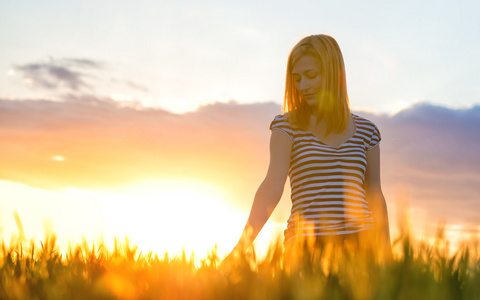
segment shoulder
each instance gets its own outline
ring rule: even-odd
[[[273,120],[270,125],[270,130],[279,130],[284,132],[289,138],[292,142],[293,142],[295,134],[295,128],[291,124],[288,117],[288,113],[287,113],[275,116]]]
[[[283,113],[285,114],[280,114],[275,116],[271,123],[270,128],[279,127],[277,126],[288,127],[292,127],[288,117],[288,113]]]
[[[287,112],[285,113],[276,115],[274,118],[274,120],[279,120],[286,121],[288,122],[290,114],[291,113]]]
[[[378,133],[378,127],[371,121],[363,117],[359,116],[355,114],[352,114],[353,117],[357,128],[362,129],[368,131],[377,131]]]
[[[369,150],[375,147],[381,141],[381,137],[380,132],[375,124],[371,121],[367,119],[354,114],[352,114],[355,121],[357,134],[358,133],[363,139],[367,149]]]

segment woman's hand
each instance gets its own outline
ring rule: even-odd
[[[265,224],[278,203],[282,195],[289,169],[292,143],[289,137],[283,132],[279,130],[272,130],[270,142],[270,161],[267,173],[265,178],[256,192],[248,220],[237,245],[234,249],[239,249],[244,250],[249,247]]]

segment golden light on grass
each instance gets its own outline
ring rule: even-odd
[[[4,225],[2,210],[17,206],[19,212],[9,216],[18,232],[10,245],[3,243],[0,249],[0,280],[6,288],[0,290],[0,298],[35,299],[40,291],[47,298],[65,298],[100,299],[111,298],[136,299],[232,299],[234,294],[243,299],[278,299],[285,295],[293,299],[316,299],[320,297],[331,299],[473,299],[479,291],[480,266],[478,248],[472,238],[468,247],[456,253],[445,251],[450,246],[449,239],[460,236],[467,229],[459,224],[440,226],[432,244],[421,244],[408,233],[409,224],[404,224],[404,235],[394,244],[399,253],[390,264],[382,265],[358,252],[349,251],[350,255],[340,253],[334,260],[321,261],[333,252],[321,251],[320,264],[309,264],[309,252],[298,254],[302,262],[294,272],[287,268],[281,254],[283,250],[281,244],[273,244],[271,239],[284,228],[283,224],[269,223],[259,237],[267,235],[271,251],[263,258],[250,249],[225,264],[219,264],[223,257],[221,247],[213,248],[218,241],[227,251],[236,241],[246,220],[246,215],[228,204],[228,195],[221,187],[199,180],[176,178],[156,180],[115,190],[95,191],[69,188],[60,192],[46,191],[0,181],[0,190],[13,192],[24,191],[23,198],[30,201],[0,208],[0,227]],[[44,227],[50,236],[31,238],[32,229],[48,211],[49,220]],[[87,235],[82,242],[74,241],[68,249],[62,248],[63,240],[79,236],[79,232]],[[92,240],[95,235],[103,235],[105,243]],[[190,256],[190,251],[195,251],[195,256]]]
[[[158,252],[167,251],[171,253],[179,253],[184,249],[188,252],[194,252],[202,258],[216,244],[221,243],[226,252],[228,247],[233,247],[237,237],[233,232],[239,232],[244,221],[244,216],[227,204],[228,200],[224,192],[216,186],[196,181],[176,179],[154,181],[117,190],[114,194],[100,196],[102,202],[104,231],[109,237],[127,235],[132,242],[147,250]]]
[[[22,236],[28,240],[33,239],[38,240],[43,238],[46,234],[55,233],[61,251],[66,251],[70,245],[81,243],[84,237],[88,242],[98,244],[101,240],[109,249],[113,249],[115,239],[122,241],[127,238],[143,253],[153,252],[161,254],[168,251],[171,255],[179,254],[184,250],[188,253],[194,252],[197,259],[202,259],[217,243],[219,255],[224,255],[232,249],[241,233],[246,219],[245,213],[228,204],[228,194],[217,186],[200,181],[170,178],[157,180],[113,190],[97,191],[69,188],[59,191],[46,191],[3,181],[1,186],[4,191],[18,197],[18,201],[9,203],[1,208],[0,225],[4,233],[0,232],[0,239],[7,241],[17,238],[19,219],[23,224]],[[13,217],[12,211],[19,212]]]

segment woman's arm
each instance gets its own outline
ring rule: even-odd
[[[366,181],[365,185],[366,191],[366,198],[372,210],[374,220],[376,244],[380,247],[380,257],[391,259],[392,255],[390,237],[388,215],[386,203],[384,196],[381,189],[380,174],[380,146],[378,145],[367,151],[367,160]]]
[[[266,176],[256,192],[250,214],[239,241],[235,249],[240,250],[249,247],[265,224],[281,198],[288,173],[290,162],[292,143],[289,137],[283,132],[279,130],[272,130],[270,141],[270,162]]]

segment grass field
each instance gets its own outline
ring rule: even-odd
[[[393,245],[396,251],[395,260],[387,264],[380,264],[369,258],[350,255],[338,257],[336,263],[311,265],[306,253],[304,263],[294,270],[287,269],[282,260],[282,248],[279,243],[273,244],[265,258],[257,259],[254,250],[250,249],[226,263],[221,264],[221,259],[213,248],[206,259],[195,265],[195,257],[184,254],[176,256],[137,253],[137,248],[127,242],[116,243],[114,249],[109,250],[101,245],[89,245],[85,242],[64,253],[58,253],[55,236],[51,235],[37,245],[33,241],[29,243],[17,243],[7,248],[3,242],[0,254],[0,299],[218,299],[439,299],[480,299],[480,259],[477,246],[474,241],[459,248],[456,253],[448,254],[448,241],[439,239],[432,245],[413,243],[409,237],[398,238]]]

